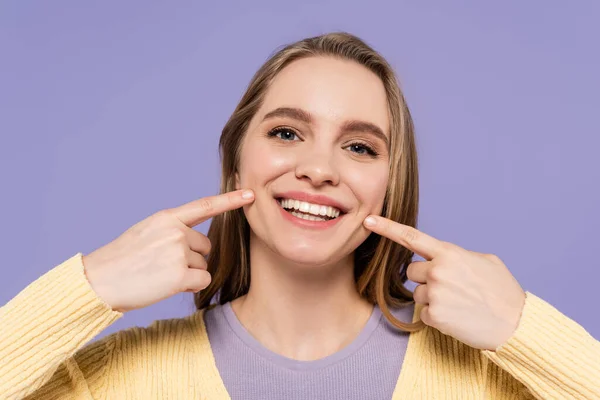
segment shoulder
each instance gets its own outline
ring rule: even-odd
[[[157,350],[167,350],[174,347],[187,346],[195,342],[207,340],[206,330],[204,322],[204,315],[209,308],[205,308],[194,312],[190,315],[184,317],[153,320],[148,326],[134,326],[114,333],[106,337],[104,341],[109,350],[119,352],[130,352],[134,353],[138,351],[151,348]]]
[[[146,326],[135,326],[118,331],[90,344],[77,352],[73,361],[69,360],[65,373],[71,374],[70,370],[77,367],[91,380],[98,380],[111,383],[106,398],[120,398],[120,394],[134,390],[139,397],[149,398],[162,389],[157,386],[165,382],[192,382],[196,378],[196,371],[213,369],[210,347],[203,322],[203,315],[206,310],[202,309],[182,318],[172,318],[155,320]],[[160,380],[153,379],[149,382],[148,377],[160,377]]]

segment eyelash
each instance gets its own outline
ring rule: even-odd
[[[377,158],[379,155],[371,146],[363,142],[359,141],[355,141],[347,145],[347,147],[352,146],[360,146],[366,150],[366,154],[358,153],[354,152],[359,155],[367,155],[373,158]],[[277,127],[269,131],[267,134],[270,137],[276,137],[280,133],[287,131],[292,133],[297,136],[299,136],[294,129],[289,127],[281,126],[282,127]],[[285,141],[291,141],[289,140],[283,139],[279,139]]]

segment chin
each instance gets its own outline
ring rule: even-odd
[[[275,249],[274,249],[279,256],[293,263],[304,265],[312,265],[317,266],[331,264],[339,261],[341,249],[334,249],[334,246],[326,246],[322,243],[317,245],[291,246],[288,244],[274,245]]]

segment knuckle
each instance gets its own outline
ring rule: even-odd
[[[194,276],[194,278],[193,282],[188,282],[188,285],[192,287],[195,291],[199,291],[205,289],[211,282],[211,275],[208,271],[204,270],[197,270],[197,272]]]
[[[441,324],[443,322],[443,318],[442,313],[443,311],[437,303],[434,304],[430,304],[428,308],[429,318],[431,322],[437,325]]]
[[[210,240],[206,236],[199,232],[192,230],[190,240],[190,247],[195,251],[201,254],[205,255],[209,253],[211,249],[211,244]]]
[[[185,268],[187,268],[188,264],[188,259],[187,252],[183,249],[179,249],[181,250],[177,251],[175,256],[174,257],[177,266],[182,267],[183,267],[182,273],[185,273]]]
[[[212,244],[210,240],[205,236],[203,236],[205,243],[206,253],[210,253],[212,249]]]
[[[417,241],[418,237],[418,232],[415,230],[409,227],[402,229],[400,235],[401,233],[401,236],[405,241],[409,243],[413,243]]]
[[[163,228],[164,227],[169,227],[173,226],[173,222],[176,218],[173,210],[169,209],[165,209],[158,212],[153,215],[152,221],[152,225]]]
[[[438,290],[434,287],[429,287],[428,292],[428,296],[430,305],[433,304],[437,304],[440,302],[440,298]]]
[[[493,254],[487,254],[486,257],[491,261],[496,263],[500,263],[503,261],[497,255]]]
[[[209,199],[205,198],[201,199],[200,198],[198,205],[199,209],[205,212],[208,212],[212,210],[213,209],[213,205],[211,201]]]
[[[423,261],[414,261],[408,265],[406,273],[407,276],[410,280],[415,281],[418,279],[418,275],[419,270],[423,267]]]
[[[200,257],[199,260],[199,264],[201,269],[206,270],[207,270],[208,264],[207,266],[207,261],[204,257]]]
[[[441,270],[438,265],[434,267],[430,268],[428,272],[427,273],[427,281],[436,282],[437,282],[441,281],[443,277],[442,276]]]
[[[212,281],[212,275],[207,271],[202,271],[204,272],[203,277],[204,275],[204,288],[208,286]]]
[[[172,209],[164,209],[155,213],[155,217],[160,220],[169,220],[173,218],[173,213],[174,213]]]
[[[442,241],[441,244],[442,248],[446,250],[452,250],[454,248],[452,243],[446,241]]]
[[[175,242],[180,243],[185,243],[186,241],[185,235],[183,231],[180,229],[176,227],[172,227],[170,228],[169,229],[169,235]]]
[[[207,265],[207,262],[204,256],[198,253],[191,251],[190,252],[190,256],[189,265],[194,267],[195,268],[206,269]]]

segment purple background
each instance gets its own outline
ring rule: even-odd
[[[128,227],[159,210],[215,193],[218,188],[218,140],[220,131],[254,72],[279,45],[332,30],[345,30],[359,35],[387,57],[399,74],[416,123],[420,158],[422,195],[419,229],[472,250],[495,253],[502,258],[525,289],[534,292],[583,325],[595,338],[600,338],[598,238],[600,191],[599,128],[600,2],[497,2],[493,5],[470,1],[443,2],[319,1],[297,2],[265,1],[210,2],[151,2],[3,1],[0,5],[0,200],[1,224],[0,304],[4,304],[44,272],[80,251],[86,254],[117,237]],[[130,312],[98,337],[134,325],[146,325],[156,319],[183,316],[193,311],[192,294],[182,294],[144,309]],[[197,228],[206,233],[207,223]]]

